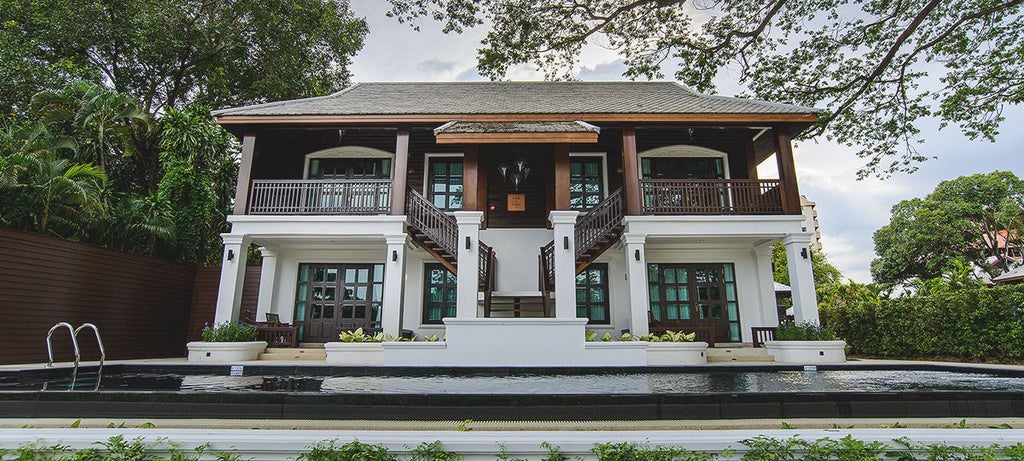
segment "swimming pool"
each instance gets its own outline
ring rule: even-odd
[[[69,376],[66,369],[27,370],[17,373],[0,373],[0,414],[23,417],[96,416],[305,418],[310,419],[650,419],[820,417],[1024,416],[1024,374],[1016,370],[930,366],[819,366],[815,372],[789,366],[703,367],[663,369],[471,369],[300,367],[256,366],[233,370],[226,366],[149,367],[138,365],[114,365],[106,368],[98,392],[95,388],[95,370],[83,369],[74,390],[68,392]]]

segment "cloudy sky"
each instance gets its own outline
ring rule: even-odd
[[[985,173],[1001,169],[1024,175],[1024,108],[1016,107],[1006,112],[1001,136],[996,143],[969,141],[954,127],[939,131],[937,124],[921,125],[925,143],[920,148],[921,152],[938,158],[923,164],[918,172],[911,175],[900,175],[884,181],[873,179],[857,181],[856,172],[865,162],[854,155],[854,149],[822,142],[807,141],[796,147],[795,154],[801,193],[817,203],[824,251],[846,276],[859,282],[870,282],[869,264],[874,257],[871,233],[888,222],[890,206],[901,200],[926,195],[941,181],[968,174]],[[477,30],[461,35],[443,35],[435,24],[425,21],[419,33],[385,16],[383,0],[351,0],[356,14],[367,19],[370,29],[364,48],[355,59],[351,69],[357,82],[384,81],[456,81],[483,80],[476,72],[476,48],[485,31]],[[580,80],[620,80],[623,67],[615,54],[599,47],[591,46],[584,51],[579,74]],[[542,75],[525,66],[509,72],[509,77],[515,80],[540,80]],[[724,80],[719,85],[722,94],[730,95],[729,82]]]

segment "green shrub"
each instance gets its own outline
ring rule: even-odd
[[[242,342],[255,341],[257,336],[257,330],[255,326],[246,324],[225,322],[214,325],[206,325],[202,331],[202,340],[208,342]]]
[[[397,457],[389,452],[384,446],[367,444],[356,441],[350,442],[339,446],[333,441],[320,442],[310,447],[308,452],[300,454],[295,461],[398,461]]]
[[[339,341],[346,343],[364,343],[383,342],[385,338],[383,333],[379,333],[376,335],[367,335],[361,327],[353,331],[346,331],[339,334]]]
[[[651,447],[634,443],[597,444],[591,451],[597,456],[598,461],[709,461],[715,459],[715,455],[705,452],[691,451],[677,447],[665,447],[661,446]]]
[[[776,339],[782,341],[830,341],[838,339],[835,333],[831,328],[814,323],[805,322],[803,323],[784,323],[779,326],[776,333]]]
[[[820,309],[822,324],[832,328],[837,335],[845,339],[852,353],[889,358],[946,357],[976,360],[986,359],[1019,360],[1024,359],[1024,285],[989,287],[971,287],[953,290],[941,290],[928,295],[920,295],[889,299],[863,300],[852,303],[823,304]]]

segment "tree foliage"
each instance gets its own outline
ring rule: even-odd
[[[345,86],[350,76],[346,68],[352,56],[361,48],[367,28],[364,20],[352,16],[347,0],[108,0],[0,0],[0,78],[0,97],[0,112],[26,112],[28,97],[41,90],[56,88],[83,77],[109,86],[114,90],[137,100],[145,111],[156,114],[170,107],[199,103],[215,107],[326,94]]]
[[[964,266],[1008,268],[1011,253],[1020,254],[1024,246],[1024,182],[1008,171],[997,171],[992,173],[964,176],[942,182],[926,197],[901,201],[892,207],[891,222],[874,233],[875,252],[878,256],[871,264],[872,275],[876,282],[893,285],[913,279],[934,279],[952,271],[960,273]]]
[[[673,77],[702,91],[715,91],[714,78],[728,74],[749,89],[749,95],[766,100],[827,108],[816,128],[803,133],[805,139],[822,134],[829,139],[862,149],[857,153],[867,161],[859,175],[913,172],[928,155],[917,150],[921,122],[937,118],[943,126],[956,123],[970,139],[996,139],[1005,106],[1024,102],[1024,34],[1024,0],[883,0],[868,2],[853,0],[747,0],[727,2],[708,0],[607,0],[585,1],[542,0],[531,2],[512,0],[391,0],[390,16],[415,24],[423,17],[443,22],[445,32],[459,32],[486,23],[490,28],[478,51],[478,70],[484,76],[501,80],[512,66],[528,63],[539,67],[548,78],[571,78],[585,43],[594,43],[619,52],[627,68],[625,75],[631,78],[663,78],[665,63],[679,63]]]

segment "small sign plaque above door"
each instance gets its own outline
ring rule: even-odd
[[[507,194],[507,211],[525,211],[525,194]]]

